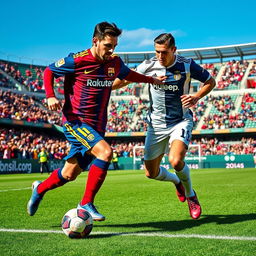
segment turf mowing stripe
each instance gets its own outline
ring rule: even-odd
[[[210,239],[231,240],[250,241],[256,241],[256,237],[236,236],[225,236],[209,235],[189,234],[178,234],[172,235],[174,234],[154,233],[143,233],[137,232],[139,233],[133,232],[102,232],[98,231],[100,232],[93,232],[90,234],[94,235],[98,235],[102,234],[102,235],[123,236],[134,236],[155,237],[176,238],[189,238]],[[1,230],[0,228],[0,232],[4,232],[25,233],[54,233],[63,234],[63,232],[61,231],[47,230],[43,230],[23,229],[6,229],[2,228]]]
[[[30,187],[26,187],[24,188],[16,189],[12,189],[0,190],[0,192],[5,192],[14,191],[27,190],[32,188]]]

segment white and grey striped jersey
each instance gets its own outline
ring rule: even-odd
[[[149,91],[150,109],[147,118],[148,124],[155,129],[160,130],[174,125],[185,119],[193,119],[192,110],[182,107],[181,99],[181,95],[189,93],[191,78],[198,80],[203,83],[207,81],[211,76],[208,71],[204,69],[199,65],[195,63],[193,59],[186,58],[176,54],[175,62],[171,66],[165,67],[160,64],[156,57],[151,58],[150,60],[146,60],[135,69],[139,73],[150,76],[167,76],[167,78],[164,85],[149,84]]]

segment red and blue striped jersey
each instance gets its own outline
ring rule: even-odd
[[[65,102],[63,108],[63,122],[68,121],[79,120],[86,123],[100,133],[104,133],[105,131],[107,120],[107,108],[112,88],[112,85],[115,78],[124,79],[131,71],[123,62],[120,57],[113,55],[108,60],[100,61],[94,57],[89,49],[75,54],[72,53],[68,56],[48,66],[53,73],[55,78],[65,75],[64,88]]]

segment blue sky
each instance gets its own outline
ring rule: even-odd
[[[176,44],[179,49],[185,49],[256,42],[256,23],[255,16],[256,0],[248,0],[240,1],[236,0],[194,1],[185,0],[181,1],[141,1],[137,0],[123,1],[104,1],[100,0],[90,1],[75,0],[71,1],[63,0],[46,0],[42,1],[20,0],[1,1],[0,11],[1,15],[0,32],[0,58],[30,63],[33,58],[33,63],[45,65],[65,56],[71,52],[77,52],[90,47],[92,34],[95,24],[103,21],[114,22],[124,31],[115,52],[132,51],[153,51],[153,39],[162,32],[172,32],[176,39]]]

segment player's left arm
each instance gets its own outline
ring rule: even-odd
[[[125,70],[126,74],[120,77],[117,77],[114,81],[113,85],[112,86],[112,90],[114,90],[122,88],[133,82],[138,83],[138,82],[156,84],[162,85],[165,83],[163,82],[166,78],[166,76],[146,76],[145,73],[145,62],[142,62],[135,70],[131,69],[130,69],[122,63],[122,69],[120,70]]]
[[[123,79],[125,80],[121,80],[118,78],[116,78],[113,83],[112,88],[112,90],[114,90],[122,88],[126,86],[131,83],[133,82],[131,81],[130,81]],[[160,84],[160,85],[164,84],[163,82],[166,78],[166,76],[160,76],[156,77],[153,77],[154,80],[153,81],[152,79],[153,83]],[[137,72],[134,73],[138,74]],[[151,78],[150,76],[149,78]]]
[[[132,70],[126,66],[120,58],[119,57],[120,65],[120,71],[117,77],[117,78],[121,80],[125,80],[138,83],[148,83],[161,85],[165,83],[162,81],[166,79],[166,77],[164,76],[158,77],[148,76],[141,74]]]
[[[187,94],[181,96],[181,101],[184,108],[188,108],[194,106],[198,101],[209,93],[214,88],[216,83],[214,78],[213,80],[212,76],[210,79],[205,82],[203,86],[197,93],[193,95]]]
[[[114,90],[122,88],[126,86],[132,82],[125,80],[121,80],[118,78],[116,78],[113,83],[112,88],[112,90]]]

